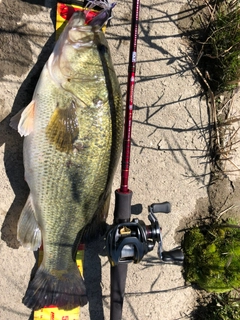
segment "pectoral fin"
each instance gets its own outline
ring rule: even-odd
[[[10,124],[9,124],[11,128],[15,129],[13,130],[18,130],[18,124],[19,124],[22,113],[24,110],[24,108],[22,109],[10,119]]]
[[[10,121],[10,125],[13,129],[18,130],[19,134],[22,136],[26,136],[30,134],[33,130],[33,124],[35,108],[35,102],[36,101],[32,100],[25,109],[20,110],[16,115],[12,117]]]
[[[17,230],[17,237],[21,244],[25,247],[32,250],[36,251],[41,245],[41,231],[38,224],[37,219],[36,221],[34,209],[32,203],[32,199],[31,194],[30,194],[19,218]]]
[[[54,112],[50,119],[49,123],[46,129],[46,133],[51,143],[53,143],[58,151],[65,152],[73,152],[73,143],[78,137],[79,132],[79,128],[76,111],[76,107],[74,101],[72,101],[69,107],[64,109],[57,107]]]

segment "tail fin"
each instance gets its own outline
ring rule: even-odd
[[[31,281],[23,299],[23,303],[29,308],[36,310],[40,309],[46,306],[54,305],[61,309],[69,310],[75,308],[79,306],[84,306],[88,301],[86,295],[86,291],[84,283],[76,265],[74,263],[74,268],[71,270],[53,270],[49,272],[41,266],[38,269],[35,276],[32,281]]]

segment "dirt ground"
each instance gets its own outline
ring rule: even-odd
[[[168,251],[180,244],[181,234],[177,233],[187,222],[192,221],[205,214],[211,204],[219,214],[233,204],[232,209],[237,216],[239,204],[239,172],[235,171],[224,176],[209,188],[210,172],[208,147],[209,143],[209,117],[205,98],[199,83],[192,72],[192,68],[185,56],[189,49],[182,33],[178,28],[179,19],[190,21],[193,13],[186,5],[188,1],[142,0],[140,14],[137,73],[135,92],[130,181],[130,187],[133,192],[132,204],[142,204],[143,211],[139,218],[147,222],[147,206],[155,202],[169,201],[172,205],[172,212],[168,214],[159,214],[158,218],[163,230],[163,248]],[[54,37],[55,0],[41,0],[0,0],[1,29],[0,34],[0,81],[1,85],[0,110],[0,213],[1,235],[0,250],[1,254],[0,273],[0,319],[19,320],[31,320],[31,311],[24,306],[21,301],[27,287],[35,260],[34,254],[19,246],[16,236],[16,228],[18,219],[28,194],[28,189],[24,180],[22,157],[22,138],[8,126],[11,116],[29,103],[40,72],[52,49]],[[166,320],[189,319],[197,304],[197,300],[201,292],[185,285],[180,266],[164,264],[157,258],[156,247],[139,265],[129,265],[123,314],[123,320],[139,319]],[[109,319],[110,309],[110,267],[103,249],[104,241],[97,241],[87,246],[85,259],[84,274],[89,296],[89,304],[81,309],[81,318],[94,320]],[[108,27],[107,34],[117,75],[120,81],[124,100],[126,91],[127,69],[131,15],[131,1],[118,0],[112,21],[112,27]],[[236,150],[233,155],[234,165],[227,163],[227,169],[232,171],[240,167],[239,154]],[[120,175],[118,170],[114,182],[113,190],[119,187]],[[114,198],[112,199],[108,223],[111,224]],[[232,105],[236,106],[239,99],[239,92]],[[233,107],[232,112],[236,115],[237,109]]]

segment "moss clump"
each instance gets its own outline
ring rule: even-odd
[[[200,287],[209,292],[223,293],[231,290],[240,287],[240,227],[228,224],[222,224],[220,225],[207,226],[203,228],[198,228],[196,227],[187,232],[184,237],[183,246],[185,257],[185,277],[187,282],[195,283]]]

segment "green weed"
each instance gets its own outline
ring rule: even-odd
[[[230,293],[219,294],[217,295],[215,294],[207,297],[203,300],[201,305],[199,306],[193,311],[191,319],[202,320],[240,320],[240,315],[239,292]],[[207,302],[203,302],[206,298]]]

